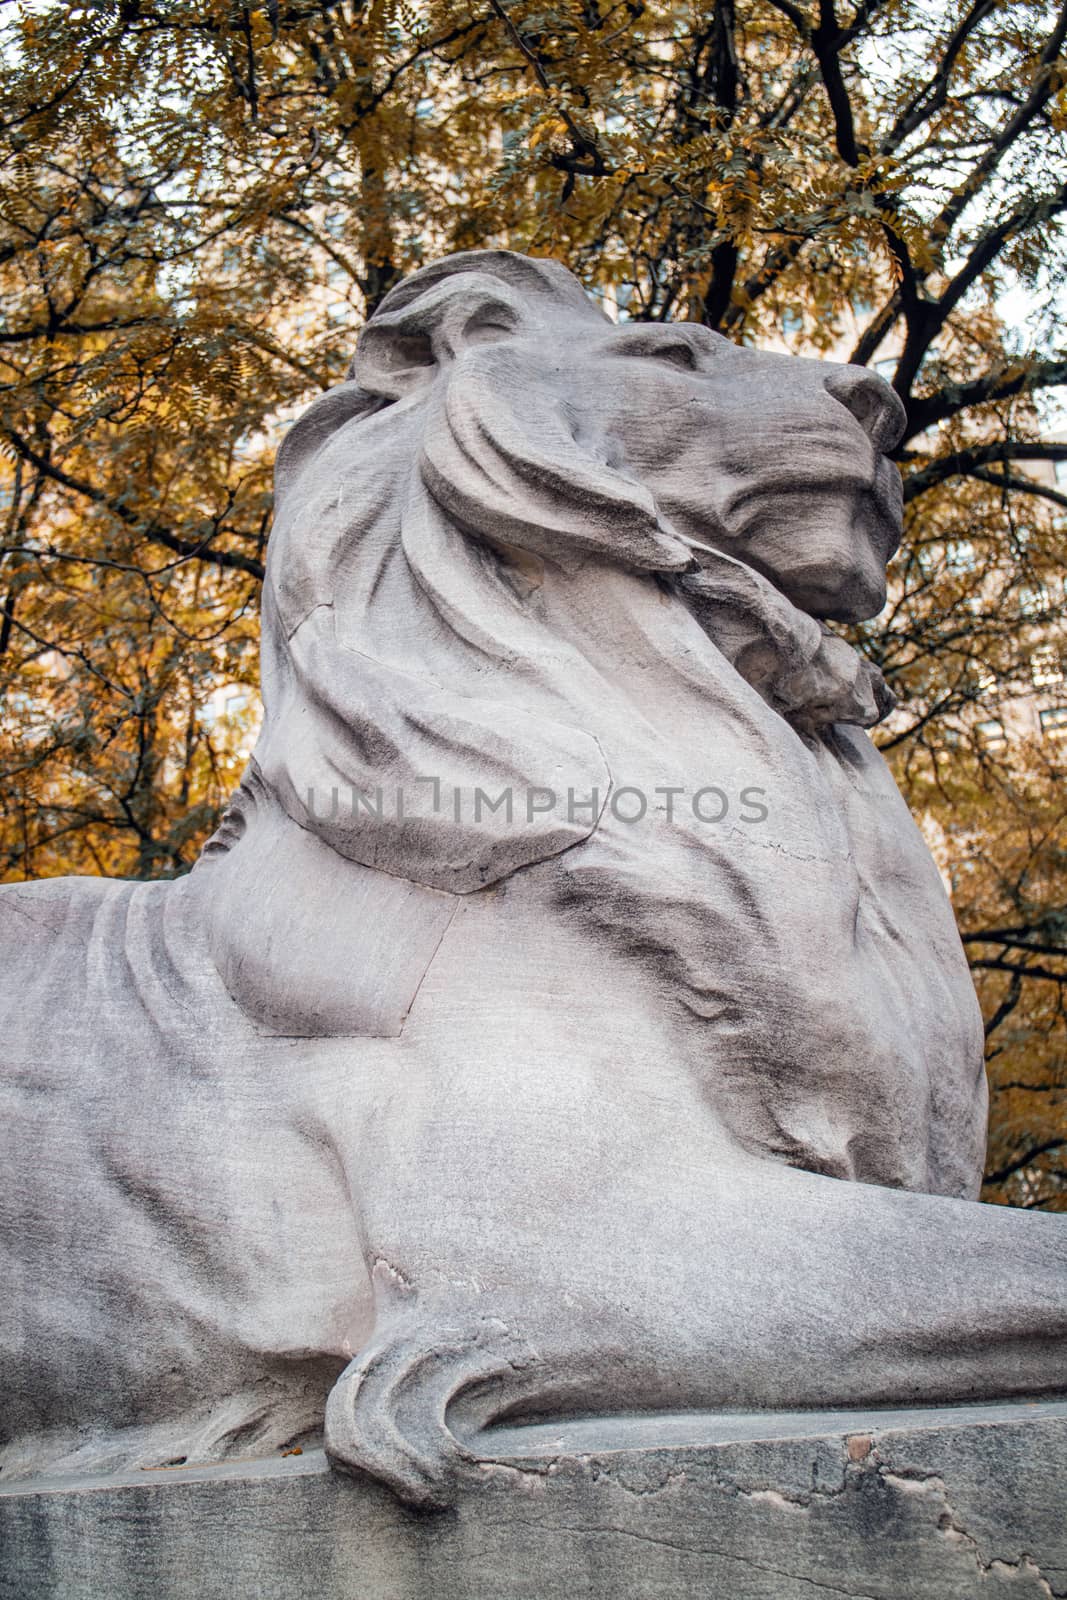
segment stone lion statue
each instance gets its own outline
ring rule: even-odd
[[[391,291],[362,333],[349,379],[313,403],[282,444],[263,612],[263,728],[242,787],[195,870],[178,882],[44,881],[0,890],[4,1475],[202,1461],[324,1440],[336,1465],[378,1476],[414,1505],[444,1505],[492,1454],[493,1426],[576,1414],[927,1403],[1067,1389],[1067,1228],[1059,1217],[977,1205],[986,1111],[980,1014],[939,873],[866,731],[891,704],[878,672],[826,626],[876,615],[900,529],[897,398],[867,370],[738,348],[696,324],[614,326],[559,264],[492,250],[458,255],[421,270]]]

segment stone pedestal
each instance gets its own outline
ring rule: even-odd
[[[0,1595],[5,1600],[284,1600],[307,1593],[328,1600],[648,1600],[808,1600],[820,1594],[870,1600],[983,1600],[987,1595],[1042,1600],[1067,1593],[1067,1401],[918,1411],[632,1418],[513,1429],[494,1434],[494,1455],[453,1513],[414,1515],[377,1484],[338,1476],[317,1452],[277,1459],[0,1486]]]

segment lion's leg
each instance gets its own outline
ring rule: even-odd
[[[1064,1219],[819,1177],[739,1151],[702,1090],[715,1060],[698,1072],[649,977],[599,952],[592,972],[587,941],[556,920],[523,929],[504,891],[456,918],[418,996],[391,1071],[366,1080],[372,1094],[350,1162],[364,1245],[375,1282],[375,1332],[333,1391],[326,1443],[335,1462],[377,1474],[413,1503],[441,1504],[477,1452],[492,1453],[478,1430],[503,1418],[656,1410],[922,1403],[1067,1390],[1067,1224]],[[485,936],[467,936],[476,916],[485,918]]]
[[[935,1403],[1067,1390],[1067,1227],[1060,1218],[843,1182],[720,1151],[697,1165],[681,1139],[681,1150],[660,1146],[660,1170],[589,1171],[588,1151],[570,1150],[575,1165],[586,1159],[589,1202],[577,1211],[555,1201],[569,1192],[563,1169],[546,1168],[522,1199],[514,1190],[487,1230],[483,1196],[467,1195],[467,1233],[454,1171],[447,1207],[456,1227],[438,1228],[432,1249],[405,1248],[394,1228],[391,1253],[401,1264],[379,1274],[379,1316],[374,1339],[346,1371],[330,1398],[326,1442],[334,1461],[376,1474],[413,1504],[445,1505],[475,1457],[492,1455],[492,1438],[479,1429],[506,1418],[709,1408],[785,1408]]]

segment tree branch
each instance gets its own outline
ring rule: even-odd
[[[973,969],[1000,971],[1015,974],[1027,979],[1035,979],[1052,982],[1061,985],[1067,985],[1067,972],[1059,972],[1043,966],[1032,965],[1022,962],[1011,962],[1004,958],[978,958],[969,963]]]
[[[993,943],[1003,948],[1027,951],[1048,956],[1067,958],[1067,946],[1035,942],[1018,937],[999,935],[994,931],[989,933],[961,934],[961,940],[964,944],[983,943]]]
[[[264,573],[263,563],[237,552],[211,550],[208,546],[208,540],[215,537],[217,529],[201,541],[187,540],[151,520],[147,521],[121,502],[113,499],[97,487],[66,472],[38,452],[19,434],[9,426],[3,431],[19,455],[46,477],[103,508],[147,539],[189,559],[194,559],[218,567],[242,571],[262,580]]]
[[[871,359],[888,334],[900,315],[902,307],[902,299],[899,289],[896,289],[862,334],[848,359],[850,364],[866,365]]]
[[[1004,472],[995,472],[985,467],[978,467],[973,469],[966,475],[989,484],[1001,490],[1028,494],[1045,500],[1067,510],[1067,495],[1033,479]]]
[[[922,88],[916,91],[899,114],[893,126],[879,145],[880,154],[888,154],[894,151],[927,119],[945,106],[952,72],[960,53],[970,36],[987,15],[996,8],[997,0],[975,0],[947,41],[944,53],[933,75]]]
[[[941,458],[911,474],[904,480],[904,502],[909,503],[935,485],[955,476],[973,475],[974,469],[992,463],[1019,460],[1033,460],[1058,461],[1067,460],[1067,443],[1021,442],[1008,440],[984,445],[976,445]]]
[[[938,422],[977,405],[1005,400],[1020,394],[1067,384],[1067,359],[1046,362],[1022,363],[1010,367],[989,372],[967,383],[944,387],[934,395],[910,401],[908,407],[908,438],[913,437]]]
[[[1057,1138],[1042,1143],[992,1173],[986,1174],[984,1182],[989,1183],[998,1183],[1020,1171],[1042,1155],[1064,1147],[1067,1143],[1065,1139]]]
[[[564,165],[565,158],[557,157],[553,163],[569,173],[571,186],[576,173],[587,176],[603,176],[609,171],[596,141],[585,134],[555,93],[543,64],[515,24],[499,0],[490,0],[491,8],[503,24],[514,45],[529,65],[538,83],[567,129],[575,156],[572,163]],[[569,189],[564,185],[564,196],[569,198]]]
[[[1004,154],[1029,127],[1056,90],[1059,81],[1054,69],[1067,36],[1067,0],[1060,7],[1055,24],[1040,55],[1027,97],[1017,111],[996,133],[986,153],[943,208],[931,227],[931,239],[938,244],[946,240],[967,207],[994,174]]]
[[[852,107],[844,80],[839,51],[848,38],[842,34],[834,9],[834,0],[819,0],[820,22],[810,35],[811,47],[818,63],[834,122],[835,145],[842,160],[849,166],[855,168],[860,164],[861,154],[857,145]]]
[[[1017,972],[1012,978],[1007,993],[984,1026],[984,1036],[988,1040],[1007,1018],[1018,1006],[1022,992],[1022,976]]]
[[[974,246],[963,265],[936,299],[924,302],[921,323],[906,342],[897,370],[895,385],[903,394],[908,392],[928,349],[961,299],[996,259],[1011,240],[1038,223],[1049,220],[1067,208],[1067,183],[1053,195],[1045,196],[1013,211],[985,233]]]

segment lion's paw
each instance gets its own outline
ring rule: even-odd
[[[341,1374],[328,1398],[325,1420],[326,1451],[333,1465],[342,1471],[362,1471],[386,1483],[407,1504],[425,1510],[447,1509],[454,1501],[464,1474],[473,1472],[478,1458],[449,1428],[448,1413],[460,1397],[487,1390],[484,1421],[495,1408],[491,1396],[531,1358],[498,1317],[480,1316],[461,1326],[444,1319],[439,1323],[424,1315],[414,1322],[402,1317],[385,1327]]]

